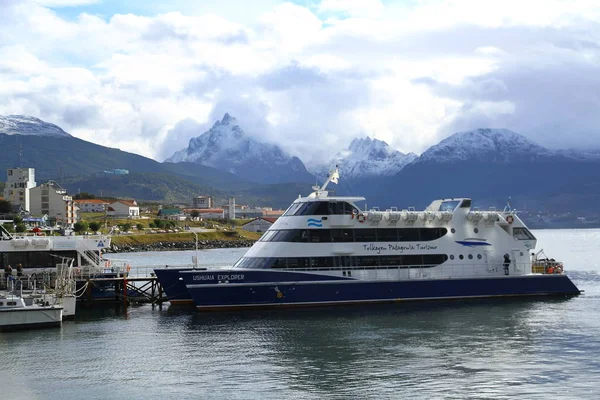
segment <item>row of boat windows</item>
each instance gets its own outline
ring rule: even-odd
[[[324,201],[316,201],[312,202],[293,203],[283,215],[284,216],[314,215],[350,215],[354,213],[358,213],[359,211],[356,207],[346,202]]]
[[[306,229],[284,230],[269,230],[261,237],[260,241],[267,242],[300,242],[304,243],[313,242],[405,242],[430,241],[438,239],[447,234],[447,228],[366,228],[364,229]]]
[[[397,255],[375,256],[350,256],[328,257],[302,257],[268,258],[246,257],[241,258],[234,266],[234,268],[257,269],[288,269],[292,268],[303,269],[320,269],[366,267],[407,267],[412,266],[433,267],[445,262],[449,257],[444,254],[428,254],[426,255]]]
[[[57,263],[61,262],[60,256],[61,257],[77,258],[77,251],[62,251],[58,252],[35,251],[31,251],[29,252],[10,252],[0,253],[0,270],[4,270],[7,265],[11,265],[13,268],[20,263],[23,267],[44,268],[55,267]]]
[[[16,306],[17,304],[18,303],[14,301],[10,301],[8,302],[7,302],[6,306]],[[2,302],[0,302],[0,306],[4,306],[4,303]]]

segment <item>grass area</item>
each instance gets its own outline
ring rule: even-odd
[[[132,234],[128,235],[118,235],[112,237],[112,243],[117,246],[128,245],[138,245],[151,244],[161,242],[194,242],[195,238],[194,234],[190,232],[185,232],[181,233],[149,234],[140,234],[136,235]],[[198,233],[198,240],[226,240],[230,241],[241,240],[258,240],[262,234],[259,233],[249,232],[238,230],[234,232],[220,231]]]

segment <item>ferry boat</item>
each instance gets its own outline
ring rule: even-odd
[[[336,168],[321,187],[315,186],[310,196],[297,198],[286,211],[231,269],[181,270],[179,276],[198,310],[215,310],[257,307],[314,306],[337,304],[480,298],[510,296],[575,296],[581,292],[563,272],[561,263],[535,258],[537,239],[512,209],[481,211],[473,207],[470,198],[435,199],[423,212],[412,209],[362,210],[356,204],[367,200],[363,197],[330,196],[326,188],[330,182],[338,183],[339,172]]]
[[[0,273],[4,274],[6,268],[10,265],[13,271],[13,275],[16,275],[17,266],[21,264],[23,275],[27,277],[36,274],[46,272],[56,272],[58,266],[62,265],[65,258],[74,260],[74,267],[77,275],[91,275],[101,273],[115,272],[115,268],[109,260],[102,259],[102,251],[110,246],[111,240],[111,235],[61,236],[46,235],[40,232],[32,232],[11,234],[0,225]]]

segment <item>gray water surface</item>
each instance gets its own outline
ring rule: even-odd
[[[599,399],[600,363],[600,230],[534,231],[547,255],[565,261],[567,273],[585,294],[571,299],[507,299],[396,304],[312,309],[214,313],[200,313],[188,308],[138,306],[123,312],[110,309],[78,311],[77,320],[63,323],[63,328],[0,334],[0,399],[96,399],[295,398],[310,399],[333,398],[540,398]],[[188,263],[194,252],[118,254],[130,258],[133,265],[169,263]],[[234,262],[244,250],[223,249],[200,252],[203,259],[210,258],[219,263]]]

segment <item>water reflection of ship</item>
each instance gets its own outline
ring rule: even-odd
[[[440,302],[406,304],[402,307],[387,305],[310,309],[252,311],[185,315],[182,311],[175,317],[180,324],[184,318],[187,334],[178,334],[185,342],[182,347],[201,350],[204,357],[218,360],[221,352],[235,357],[236,362],[249,362],[249,373],[266,374],[257,378],[254,374],[247,379],[259,379],[275,386],[295,387],[303,392],[308,391],[318,397],[334,394],[343,397],[366,398],[375,390],[382,397],[397,397],[393,390],[416,388],[423,389],[425,380],[431,383],[429,395],[415,393],[416,397],[444,395],[436,381],[446,382],[472,375],[474,380],[499,371],[497,365],[506,365],[521,359],[521,355],[550,337],[538,330],[537,321],[562,308],[569,301],[524,299],[520,300],[491,299],[474,301]],[[494,391],[494,382],[488,382],[489,390]],[[283,370],[288,371],[284,376],[278,373]]]

